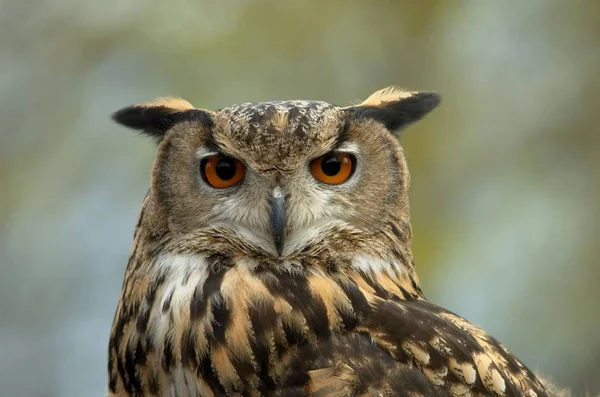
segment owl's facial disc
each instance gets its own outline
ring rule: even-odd
[[[357,166],[360,151],[356,143],[345,142],[330,151],[303,159],[296,167],[286,170],[276,168],[260,169],[248,163],[245,158],[239,159],[223,153],[220,149],[203,148],[196,152],[200,173],[201,191],[204,196],[203,201],[213,203],[211,215],[206,221],[206,233],[226,233],[229,239],[237,240],[246,247],[252,246],[261,251],[277,257],[293,255],[327,235],[326,231],[343,225],[345,216],[349,214],[347,195],[355,185]]]

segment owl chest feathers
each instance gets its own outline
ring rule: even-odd
[[[298,360],[298,349],[305,345],[359,328],[364,312],[381,293],[401,299],[412,299],[421,295],[417,285],[400,267],[378,258],[356,255],[354,270],[350,272],[330,272],[318,267],[304,267],[298,264],[286,263],[270,266],[247,258],[233,259],[217,255],[165,254],[158,256],[146,277],[151,283],[128,281],[135,286],[123,288],[132,295],[121,301],[111,339],[110,376],[114,383],[125,383],[135,394],[135,390],[175,388],[180,392],[171,395],[191,395],[202,390],[228,393],[238,390],[255,390],[290,376],[294,360]]]
[[[245,257],[236,259],[220,255],[163,254],[158,256],[147,275],[151,283],[133,282],[130,274],[123,289],[131,295],[121,301],[111,336],[109,362],[110,390],[126,391],[120,395],[147,396],[199,396],[248,394],[253,395],[276,395],[296,391],[301,395],[318,395],[319,387],[347,390],[344,395],[360,395],[359,390],[394,395],[394,391],[411,387],[432,387],[432,392],[443,385],[453,395],[470,395],[477,390],[496,395],[521,395],[517,390],[537,390],[543,396],[543,388],[527,368],[494,339],[467,321],[430,303],[423,298],[417,283],[400,266],[368,255],[355,255],[351,268],[338,272],[291,263],[262,264]]]

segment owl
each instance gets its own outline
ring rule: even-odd
[[[438,107],[440,96],[433,92],[411,92],[392,87],[375,92],[360,104],[342,107],[323,102],[302,100],[246,103],[215,110],[198,109],[181,98],[164,98],[118,110],[112,117],[119,124],[137,130],[157,140],[157,152],[151,174],[151,183],[141,210],[109,341],[108,396],[485,396],[546,396],[554,393],[505,347],[477,326],[424,298],[412,255],[409,201],[409,173],[397,133]]]

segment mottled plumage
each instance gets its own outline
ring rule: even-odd
[[[142,208],[109,343],[109,396],[219,396],[223,395],[348,396],[545,396],[550,394],[537,377],[500,343],[472,323],[424,299],[413,262],[408,197],[409,175],[396,133],[438,106],[439,96],[434,93],[407,92],[391,88],[377,92],[359,105],[344,107],[313,101],[287,101],[237,105],[216,111],[197,109],[184,100],[169,98],[123,109],[114,115],[115,121],[153,136],[159,144],[151,184]],[[222,190],[211,187],[202,167],[211,156],[225,156],[243,164],[245,172],[242,182]],[[341,184],[326,184],[316,179],[310,164],[328,153],[344,154],[353,159],[351,176]]]

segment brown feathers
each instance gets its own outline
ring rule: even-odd
[[[151,187],[143,206],[109,340],[108,383],[110,397],[257,396],[538,396],[549,395],[543,384],[504,346],[470,322],[425,300],[413,264],[408,196],[409,176],[401,146],[391,133],[423,117],[440,103],[436,93],[402,91],[393,87],[376,92],[359,105],[345,108],[315,101],[286,101],[236,105],[213,112],[193,108],[189,102],[178,98],[163,98],[117,111],[115,121],[155,137],[160,142],[152,174]],[[346,182],[332,187],[315,179],[308,168],[312,160],[330,152],[352,154],[356,159],[355,170]],[[200,171],[206,157],[216,155],[244,163],[247,177],[237,185],[217,190],[205,183]],[[273,239],[274,201],[285,222],[277,232],[285,236],[285,247],[278,251]],[[223,178],[227,177],[227,162],[221,168]],[[327,172],[337,170],[332,162]]]
[[[248,392],[258,395],[277,395],[284,394],[336,396],[396,395],[399,390],[427,391],[441,395],[473,395],[477,393],[516,396],[521,389],[544,394],[544,388],[527,369],[495,340],[461,318],[419,298],[411,299],[398,282],[383,276],[356,273],[353,277],[338,273],[328,275],[323,269],[300,268],[293,270],[274,264],[263,267],[259,263],[246,259],[225,263],[222,271],[212,274],[203,269],[213,268],[210,261],[225,259],[182,255],[161,258],[157,266],[166,271],[167,261],[177,267],[167,273],[156,290],[151,287],[139,291],[142,303],[135,308],[122,301],[121,312],[124,332],[114,333],[111,351],[111,391],[116,395],[153,395],[148,391],[152,382],[158,389],[157,395],[169,395],[169,390],[198,390],[208,386],[215,395]],[[147,376],[156,370],[146,351],[156,352],[161,376]],[[182,282],[181,278],[189,269],[197,269]],[[176,395],[193,395],[186,391]],[[165,312],[165,302],[171,302]]]
[[[404,127],[421,119],[439,105],[441,101],[441,96],[434,92],[410,92],[393,86],[378,91],[372,94],[359,105],[347,108],[355,117],[372,119],[381,123],[392,132],[397,132]]]
[[[112,117],[114,121],[122,125],[133,129],[140,130],[160,142],[166,132],[176,124],[185,121],[200,122],[208,125],[212,125],[211,112],[194,108],[190,103],[183,99],[175,97],[160,97],[143,104],[126,107],[114,113]]]

